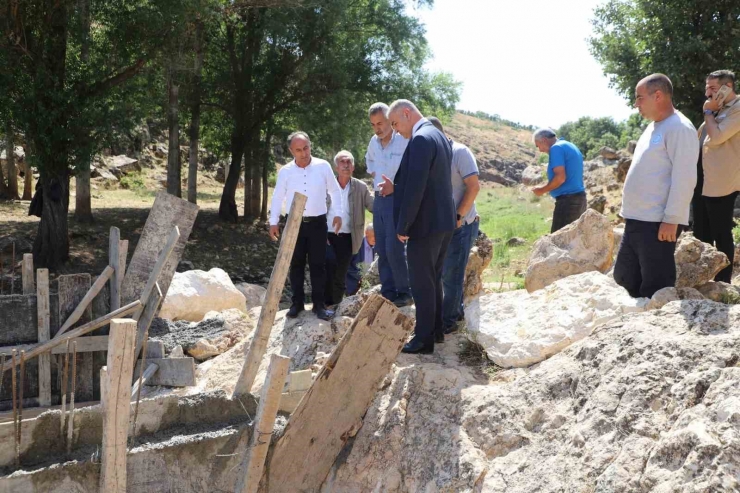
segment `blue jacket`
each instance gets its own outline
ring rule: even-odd
[[[451,180],[451,171],[452,149],[448,139],[432,123],[425,122],[419,127],[407,146],[394,181],[394,217],[397,235],[420,238],[439,233],[455,231],[456,223],[456,211],[453,199]]]

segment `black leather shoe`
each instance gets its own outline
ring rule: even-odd
[[[295,304],[291,306],[286,315],[287,318],[297,318],[300,313],[301,312],[305,310],[304,306],[302,305],[295,305]]]
[[[444,335],[445,334],[439,333],[435,333],[434,340],[435,343],[444,343],[445,340]]]
[[[334,312],[330,310],[328,310],[324,308],[317,308],[319,309],[314,309],[313,311],[319,319],[323,320],[328,321],[334,316]]]
[[[408,354],[432,354],[434,351],[434,345],[432,344],[429,345],[417,340],[413,340],[403,346],[402,352]]]
[[[451,326],[447,327],[444,328],[444,334],[446,335],[456,333],[458,330],[458,324],[456,323]]]
[[[395,306],[399,307],[400,308],[412,305],[413,303],[413,299],[411,296],[407,295],[399,295],[394,301]]]

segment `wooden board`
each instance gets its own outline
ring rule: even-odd
[[[374,397],[378,387],[397,358],[412,328],[412,322],[391,303],[378,295],[373,295],[368,299],[351,326],[317,376],[313,384],[292,415],[283,434],[274,447],[270,459],[267,476],[270,493],[285,492],[318,492],[332,465],[348,439],[361,427],[362,419]]]
[[[154,358],[146,360],[147,366],[150,364],[156,364],[159,368],[157,372],[146,382],[146,385],[156,386],[158,385],[178,387],[191,386],[195,386],[195,368],[194,359],[190,357],[185,357],[181,358]],[[138,377],[140,369],[141,361],[138,359],[134,373]]]
[[[59,315],[59,320],[65,321],[74,311],[90,289],[92,282],[90,274],[82,274],[62,275],[58,277]],[[76,401],[83,402],[93,400],[94,396],[93,387],[93,355],[88,352],[83,352],[77,355],[77,376],[75,386]],[[85,310],[78,321],[72,328],[82,325],[92,320],[92,303]],[[72,364],[70,360],[70,369],[69,373],[71,378],[71,370]],[[67,389],[71,389],[71,382]]]
[[[180,231],[180,238],[157,280],[164,296],[166,294],[193,227],[199,207],[187,201],[161,191],[157,195],[132,257],[126,270],[121,291],[121,301],[123,305],[139,299],[159,255],[173,227],[178,226]]]
[[[38,342],[44,342],[50,340],[50,315],[49,292],[49,273],[48,269],[39,269],[37,286]],[[48,352],[38,356],[37,362],[38,366],[39,396],[39,402],[41,406],[47,406],[51,405],[51,356]]]
[[[38,333],[37,328],[37,310],[36,295],[10,295],[0,296],[0,346],[33,343],[37,342]]]

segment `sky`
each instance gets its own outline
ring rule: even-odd
[[[624,98],[611,88],[599,65],[590,53],[587,39],[591,34],[590,19],[594,8],[607,0],[570,0],[563,2],[539,0],[435,0],[433,8],[422,8],[414,12],[426,26],[428,42],[434,57],[428,64],[429,70],[450,72],[463,86],[458,109],[485,112],[525,124],[555,127],[583,116],[599,117],[610,116],[620,122],[633,112]]]

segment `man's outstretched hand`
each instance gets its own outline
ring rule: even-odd
[[[342,220],[340,216],[335,216],[332,223],[334,230],[334,234],[339,234],[342,224]]]
[[[379,184],[380,189],[380,193],[383,197],[391,195],[394,191],[394,183],[390,178],[383,174],[382,176],[383,182]]]

